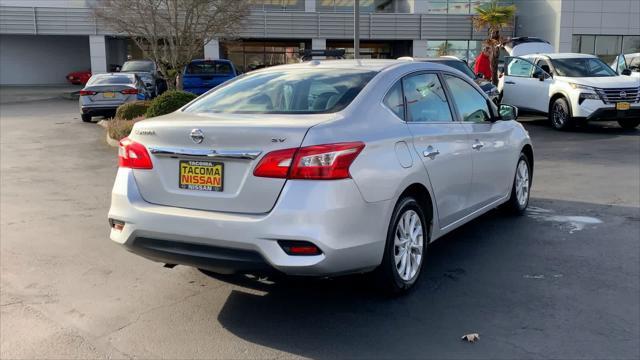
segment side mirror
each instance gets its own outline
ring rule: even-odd
[[[500,120],[504,120],[506,121],[513,120],[517,120],[518,116],[518,108],[514,106],[511,105],[501,104],[499,108],[499,110]]]
[[[543,82],[548,77],[544,74],[546,73],[540,73],[539,75],[538,73],[537,79],[538,77],[539,81]]]
[[[485,78],[483,73],[477,73],[477,78],[482,79],[484,79]]]
[[[632,71],[631,70],[627,68],[627,69],[622,70],[621,75],[630,76],[632,75]]]

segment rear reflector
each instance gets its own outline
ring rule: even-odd
[[[328,144],[274,151],[267,154],[263,157],[254,170],[254,176],[262,177],[320,180],[332,180],[350,178],[349,168],[352,163],[365,146],[363,142],[348,142],[344,143]]]
[[[124,138],[119,143],[119,149],[118,154],[120,167],[136,169],[152,169],[153,165],[149,154],[145,146],[128,138]]]
[[[136,89],[125,89],[120,92],[123,94],[138,94],[138,90]]]
[[[117,231],[122,231],[124,227],[125,223],[121,221],[113,219],[109,219],[109,223],[112,229],[113,229]]]
[[[87,90],[80,90],[79,94],[80,96],[84,96],[95,95],[96,93],[95,91]]]
[[[281,247],[288,255],[301,256],[308,256],[319,255],[323,252],[316,246],[309,242],[303,241],[297,241],[279,240],[278,242]]]

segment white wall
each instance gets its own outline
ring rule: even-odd
[[[0,6],[14,6],[37,7],[68,7],[72,8],[76,7],[88,7],[88,3],[87,0],[0,0]]]
[[[0,35],[0,84],[4,85],[51,84],[66,84],[65,76],[72,71],[86,70],[90,68],[89,42],[87,36],[51,36],[11,35]]]

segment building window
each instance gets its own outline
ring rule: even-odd
[[[406,6],[401,5],[402,0],[360,0],[360,13],[396,13],[409,12]],[[316,0],[316,11],[321,12],[353,12],[355,1],[353,0]]]
[[[573,35],[572,44],[572,51],[578,53],[583,53],[596,55],[609,64],[618,55],[623,52],[628,53],[640,52],[640,36],[603,35]]]
[[[288,41],[231,41],[231,42],[221,42],[222,57],[230,60],[242,72],[246,72],[262,68],[276,65],[296,63],[300,62],[299,50],[304,49],[304,43]]]
[[[428,13],[433,14],[460,14],[464,15],[471,14],[476,14],[478,8],[490,2],[492,0],[424,0],[429,2]],[[500,5],[508,5],[513,4],[513,0],[500,1]]]
[[[261,11],[305,11],[304,0],[249,0],[251,9]]]
[[[470,64],[474,63],[482,48],[482,41],[454,40],[435,40],[427,42],[427,54],[429,57],[450,56],[454,56],[462,60],[466,61]]]

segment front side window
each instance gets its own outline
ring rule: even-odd
[[[385,97],[383,103],[393,112],[401,119],[405,120],[404,111],[404,103],[402,91],[402,82],[398,81],[390,90]]]
[[[566,59],[551,59],[556,72],[559,76],[572,77],[603,77],[616,76],[617,74],[607,65],[599,59],[595,58],[570,58]]]
[[[241,76],[214,90],[207,95],[197,100],[183,111],[201,113],[241,113],[264,114],[305,114],[338,112],[348,106],[370,80],[375,76],[376,72],[370,71],[343,69],[320,70],[300,69],[279,70],[251,73]]]
[[[455,76],[445,75],[445,80],[453,97],[456,107],[463,121],[468,122],[483,122],[491,119],[490,112],[487,101],[484,96],[477,91],[474,87],[465,81]]]
[[[550,65],[545,59],[540,59],[542,60],[538,60],[536,64],[539,68],[549,74],[551,74],[552,71]]]
[[[448,122],[452,121],[452,117],[446,96],[442,86],[436,74],[418,74],[404,78],[403,84],[404,95],[406,100],[406,121],[411,122]]]
[[[506,71],[506,75],[510,76],[521,77],[530,77],[534,69],[534,65],[530,62],[523,59],[517,58],[512,58],[508,64]]]

